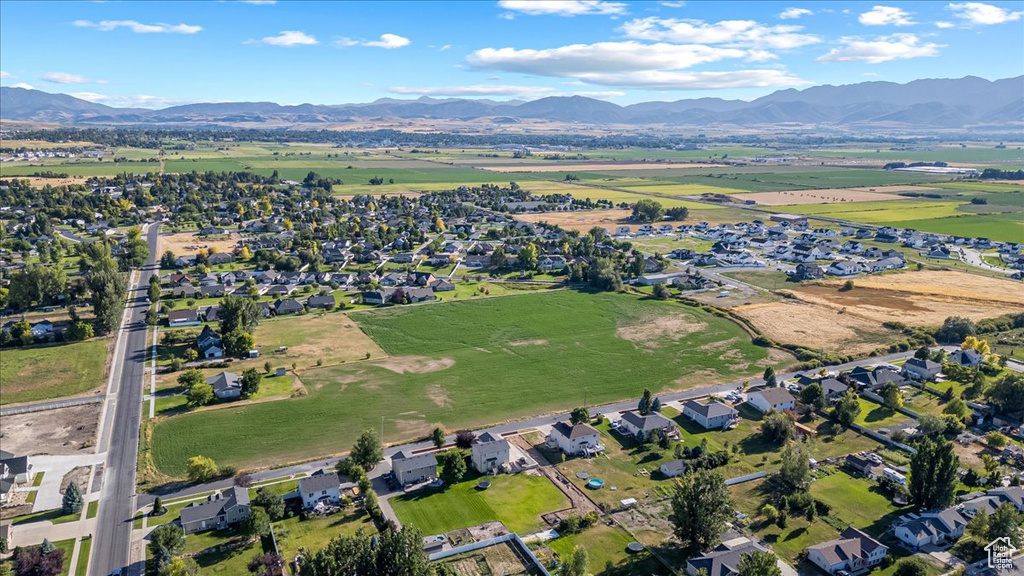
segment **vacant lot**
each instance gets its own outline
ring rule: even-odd
[[[893,332],[881,327],[880,322],[855,316],[830,307],[806,302],[785,301],[734,307],[733,311],[750,320],[757,328],[775,341],[831,351],[844,351],[848,353],[859,353],[868,352],[887,342],[897,335]]]
[[[901,292],[910,295],[976,301],[991,302],[997,305],[1013,305],[1024,306],[1024,290],[1020,290],[1020,283],[1009,280],[997,279],[956,271],[943,271],[925,270],[863,277],[855,280],[856,286]],[[842,283],[837,281],[829,284],[838,285]]]
[[[172,477],[183,473],[186,459],[197,454],[209,455],[224,465],[268,465],[344,451],[365,426],[378,426],[385,416],[388,441],[420,437],[440,422],[450,427],[476,426],[570,408],[581,403],[586,385],[588,402],[604,402],[637,396],[644,386],[659,392],[725,381],[762,371],[769,360],[768,351],[752,344],[745,332],[734,323],[676,303],[639,299],[631,295],[555,292],[359,312],[350,316],[392,357],[384,361],[354,362],[305,370],[300,373],[310,396],[229,409],[185,414],[156,423],[153,438],[154,463]],[[622,328],[627,336],[637,326],[651,328],[633,341],[616,334]],[[665,332],[665,326],[702,325],[701,331]],[[546,345],[514,346],[510,343],[533,341]]]
[[[180,232],[171,234],[161,234],[158,238],[157,256],[169,250],[177,256],[193,255],[204,249],[208,251],[213,249],[217,252],[224,253],[232,252],[239,239],[237,232],[222,236],[201,237],[192,232]]]
[[[564,229],[585,232],[594,227],[602,227],[612,234],[618,226],[624,226],[635,232],[642,224],[630,221],[631,210],[612,209],[572,212],[549,212],[517,214],[516,220],[535,223],[542,222],[560,226]],[[713,224],[734,223],[750,219],[750,215],[737,210],[728,210],[714,205],[690,210],[686,223],[705,221]],[[664,207],[671,207],[680,204],[695,204],[683,200],[657,199]],[[684,223],[684,221],[666,222],[674,227]],[[645,197],[636,195],[631,201],[632,203]]]
[[[530,534],[545,528],[541,515],[568,508],[571,503],[545,476],[523,473],[516,475],[502,475],[486,478],[493,484],[486,490],[477,489],[477,477],[455,484],[438,491],[426,489],[391,498],[390,502],[396,514],[403,524],[415,526],[425,534],[441,534],[460,528],[475,526],[487,522],[500,521],[511,531],[524,535]]]
[[[738,194],[734,197],[740,201],[754,201],[757,205],[772,206],[810,204],[824,204],[854,202],[863,202],[893,200],[901,200],[906,199],[898,195],[869,191],[865,189],[825,189],[821,190],[799,190],[772,192],[758,192]]]
[[[40,454],[55,455],[75,454],[80,450],[93,445],[96,437],[101,405],[97,403],[52,410],[42,413],[30,413],[4,416],[0,424],[0,433],[4,450],[17,454],[36,455]],[[45,418],[39,417],[45,413]]]
[[[99,390],[105,383],[103,377],[108,339],[94,339],[89,341],[69,344],[21,349],[12,348],[3,350],[0,370],[0,405],[34,401],[75,395]]]
[[[712,168],[721,166],[703,163],[680,163],[642,162],[640,163],[595,163],[573,164],[526,164],[506,166],[481,166],[483,170],[508,173],[531,172],[569,172],[578,171],[589,172],[615,170],[660,170],[684,168]]]

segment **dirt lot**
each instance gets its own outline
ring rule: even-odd
[[[159,239],[157,254],[163,254],[168,249],[178,256],[197,254],[200,249],[216,248],[216,252],[231,252],[240,238],[235,232],[225,236],[206,238],[200,238],[192,232],[182,232],[173,234],[160,234]]]
[[[66,186],[74,184],[83,184],[89,179],[85,177],[47,178],[26,176],[24,177],[16,177],[20,180],[28,180],[31,187],[40,188],[48,184],[53,187],[62,186]]]
[[[736,194],[731,195],[739,201],[746,201],[753,200],[756,204],[766,206],[774,206],[804,204],[821,204],[876,201],[893,200],[905,200],[906,198],[893,194],[880,192],[876,189],[861,189],[838,189],[800,190],[773,192],[760,192]]]
[[[1024,306],[1024,293],[1019,282],[987,277],[956,271],[925,270],[856,278],[855,283],[857,287],[872,288],[897,291],[909,294],[947,299],[979,301],[1010,305]],[[837,280],[827,284],[838,285],[844,282]]]
[[[97,403],[42,412],[5,416],[0,424],[0,442],[3,446],[4,450],[18,454],[39,455],[61,455],[76,454],[83,448],[91,447],[95,441],[101,405]]]
[[[572,212],[549,212],[516,214],[515,220],[534,223],[543,222],[559,226],[564,229],[585,232],[596,226],[605,228],[609,233],[614,233],[616,227],[625,226],[634,232],[643,224],[627,221],[631,214],[630,210],[613,209]],[[740,219],[732,216],[735,212],[730,210],[708,210],[701,212],[700,219],[713,224],[740,222]],[[674,222],[672,226],[677,226],[680,222]],[[723,213],[721,217],[717,216],[719,212]]]
[[[789,301],[736,307],[732,310],[750,320],[757,328],[776,341],[800,345],[815,349],[853,353],[863,353],[873,350],[895,335],[880,326],[880,322],[867,320],[823,306],[800,302]]]
[[[686,168],[699,168],[720,167],[719,165],[703,163],[615,163],[573,164],[524,164],[509,166],[480,166],[484,170],[507,173],[530,172],[564,172],[568,171],[587,172],[617,170],[656,170]]]

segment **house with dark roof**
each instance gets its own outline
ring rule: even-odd
[[[859,366],[847,373],[850,378],[869,390],[879,388],[890,382],[900,386],[906,382],[906,378],[898,372],[890,368],[881,366],[873,368],[863,366]]]
[[[484,431],[476,440],[471,449],[471,461],[474,469],[483,474],[496,473],[511,463],[511,446],[508,440]]]
[[[893,530],[894,535],[912,550],[917,550],[926,545],[935,545],[939,546],[954,542],[962,535],[969,520],[956,508],[951,507],[941,510],[926,511],[919,514],[909,514],[900,518]]]
[[[928,359],[909,358],[904,364],[902,373],[906,376],[915,380],[932,380],[941,370],[941,364]]]
[[[7,502],[15,487],[20,484],[27,484],[32,482],[35,475],[31,461],[29,456],[17,456],[10,452],[0,450],[0,502]]]
[[[567,422],[557,422],[552,428],[547,440],[549,445],[556,446],[564,453],[571,456],[601,452],[604,448],[600,441],[600,433],[594,428],[588,424],[583,423],[577,424],[571,424]]]
[[[185,309],[181,310],[172,310],[167,313],[169,327],[193,326],[201,324],[200,323],[197,310],[193,309]]]
[[[839,538],[818,544],[807,548],[807,559],[825,571],[833,575],[843,571],[855,575],[868,571],[882,562],[888,551],[887,547],[857,528],[849,527],[839,534]]]
[[[737,576],[740,563],[743,557],[755,552],[767,552],[764,547],[746,538],[738,538],[727,542],[724,542],[709,552],[690,558],[686,563],[686,573],[690,576],[697,576],[702,572],[708,576]]]
[[[215,359],[223,357],[224,352],[221,338],[215,331],[208,326],[204,326],[200,334],[196,339],[196,347],[199,353],[200,358],[205,359]]]
[[[738,410],[722,402],[716,401],[701,402],[696,400],[688,400],[683,405],[682,413],[699,424],[706,429],[725,429],[735,424],[739,418]]]
[[[972,349],[960,349],[950,354],[947,361],[951,363],[966,367],[973,367],[981,364],[984,360],[984,356],[976,350]]]
[[[669,419],[657,412],[653,412],[649,414],[643,415],[636,411],[628,411],[622,415],[620,426],[621,431],[642,441],[648,439],[654,431],[659,430],[666,435],[674,434],[678,433],[674,423]]]
[[[285,299],[279,299],[275,301],[274,306],[275,315],[286,315],[299,313],[303,311],[304,309],[303,305],[298,301],[292,298]]]
[[[214,395],[220,399],[232,399],[240,397],[241,391],[241,378],[236,374],[231,372],[223,371],[213,376],[206,379],[206,383],[213,387]]]
[[[406,485],[419,483],[437,478],[437,459],[433,453],[427,453],[418,455],[405,451],[401,451],[392,456],[392,471],[400,485]]]
[[[311,310],[318,309],[329,310],[335,307],[335,297],[329,294],[319,295],[310,296],[306,301],[306,306]]]
[[[232,487],[207,497],[205,501],[191,504],[181,509],[180,522],[186,534],[194,533],[206,530],[223,529],[246,519],[250,511],[250,500],[247,488]]]
[[[844,460],[844,466],[860,475],[868,478],[872,477],[875,464],[867,457],[860,454],[848,454]]]
[[[847,385],[835,378],[828,377],[821,380],[819,383],[821,387],[827,403],[832,404],[838,401],[846,392],[849,388]]]

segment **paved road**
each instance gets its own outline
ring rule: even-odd
[[[150,260],[140,273],[136,284],[130,286],[126,309],[126,319],[115,348],[111,370],[111,382],[101,428],[98,451],[107,453],[101,493],[101,500],[89,573],[95,576],[106,576],[116,569],[128,567],[133,515],[135,510],[135,489],[143,388],[143,379],[148,328],[145,323],[145,311],[149,306],[146,293],[150,277],[156,269],[155,263],[158,225],[149,225],[146,235],[150,250]],[[141,574],[142,566],[134,566],[124,574]]]
[[[138,501],[140,507],[150,504],[157,495],[166,500],[192,496],[229,487],[233,484],[231,478],[213,482],[188,486],[177,490],[162,492],[155,494],[139,494]],[[328,458],[291,466],[262,471],[252,474],[253,483],[306,473],[327,467],[333,467],[340,458]],[[558,413],[510,422],[485,429],[476,431],[477,435],[486,431],[494,434],[503,434],[522,431],[549,425],[568,419],[568,413]],[[740,381],[702,387],[659,396],[663,402],[680,401],[733,391],[740,387]],[[831,371],[849,370],[857,366],[883,364],[912,357],[915,351],[909,351],[858,360],[843,364],[826,367]],[[592,414],[619,412],[636,408],[636,399],[612,404],[590,407]],[[412,450],[431,449],[435,446],[430,440],[421,442],[392,446],[385,449],[385,456],[390,456],[402,450]],[[390,470],[386,463],[374,469],[370,476],[376,478]],[[780,381],[790,378],[796,373],[784,373],[776,375]],[[450,435],[447,440],[453,443],[455,435]]]

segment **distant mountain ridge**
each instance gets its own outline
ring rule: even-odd
[[[491,118],[496,123],[507,124],[529,119],[600,125],[737,126],[763,126],[785,124],[828,126],[853,129],[879,127],[933,129],[961,128],[978,125],[1024,125],[1024,76],[991,81],[969,75],[959,79],[923,79],[901,84],[890,82],[867,82],[838,86],[828,85],[780,90],[749,102],[709,97],[674,101],[651,101],[624,106],[584,96],[552,96],[530,101],[499,102],[494,100],[422,97],[410,100],[383,98],[367,103],[328,105],[282,105],[271,102],[195,103],[159,109],[117,108],[65,95],[12,87],[0,87],[0,119],[54,123],[169,125],[246,123],[321,124],[380,118],[470,120]]]

